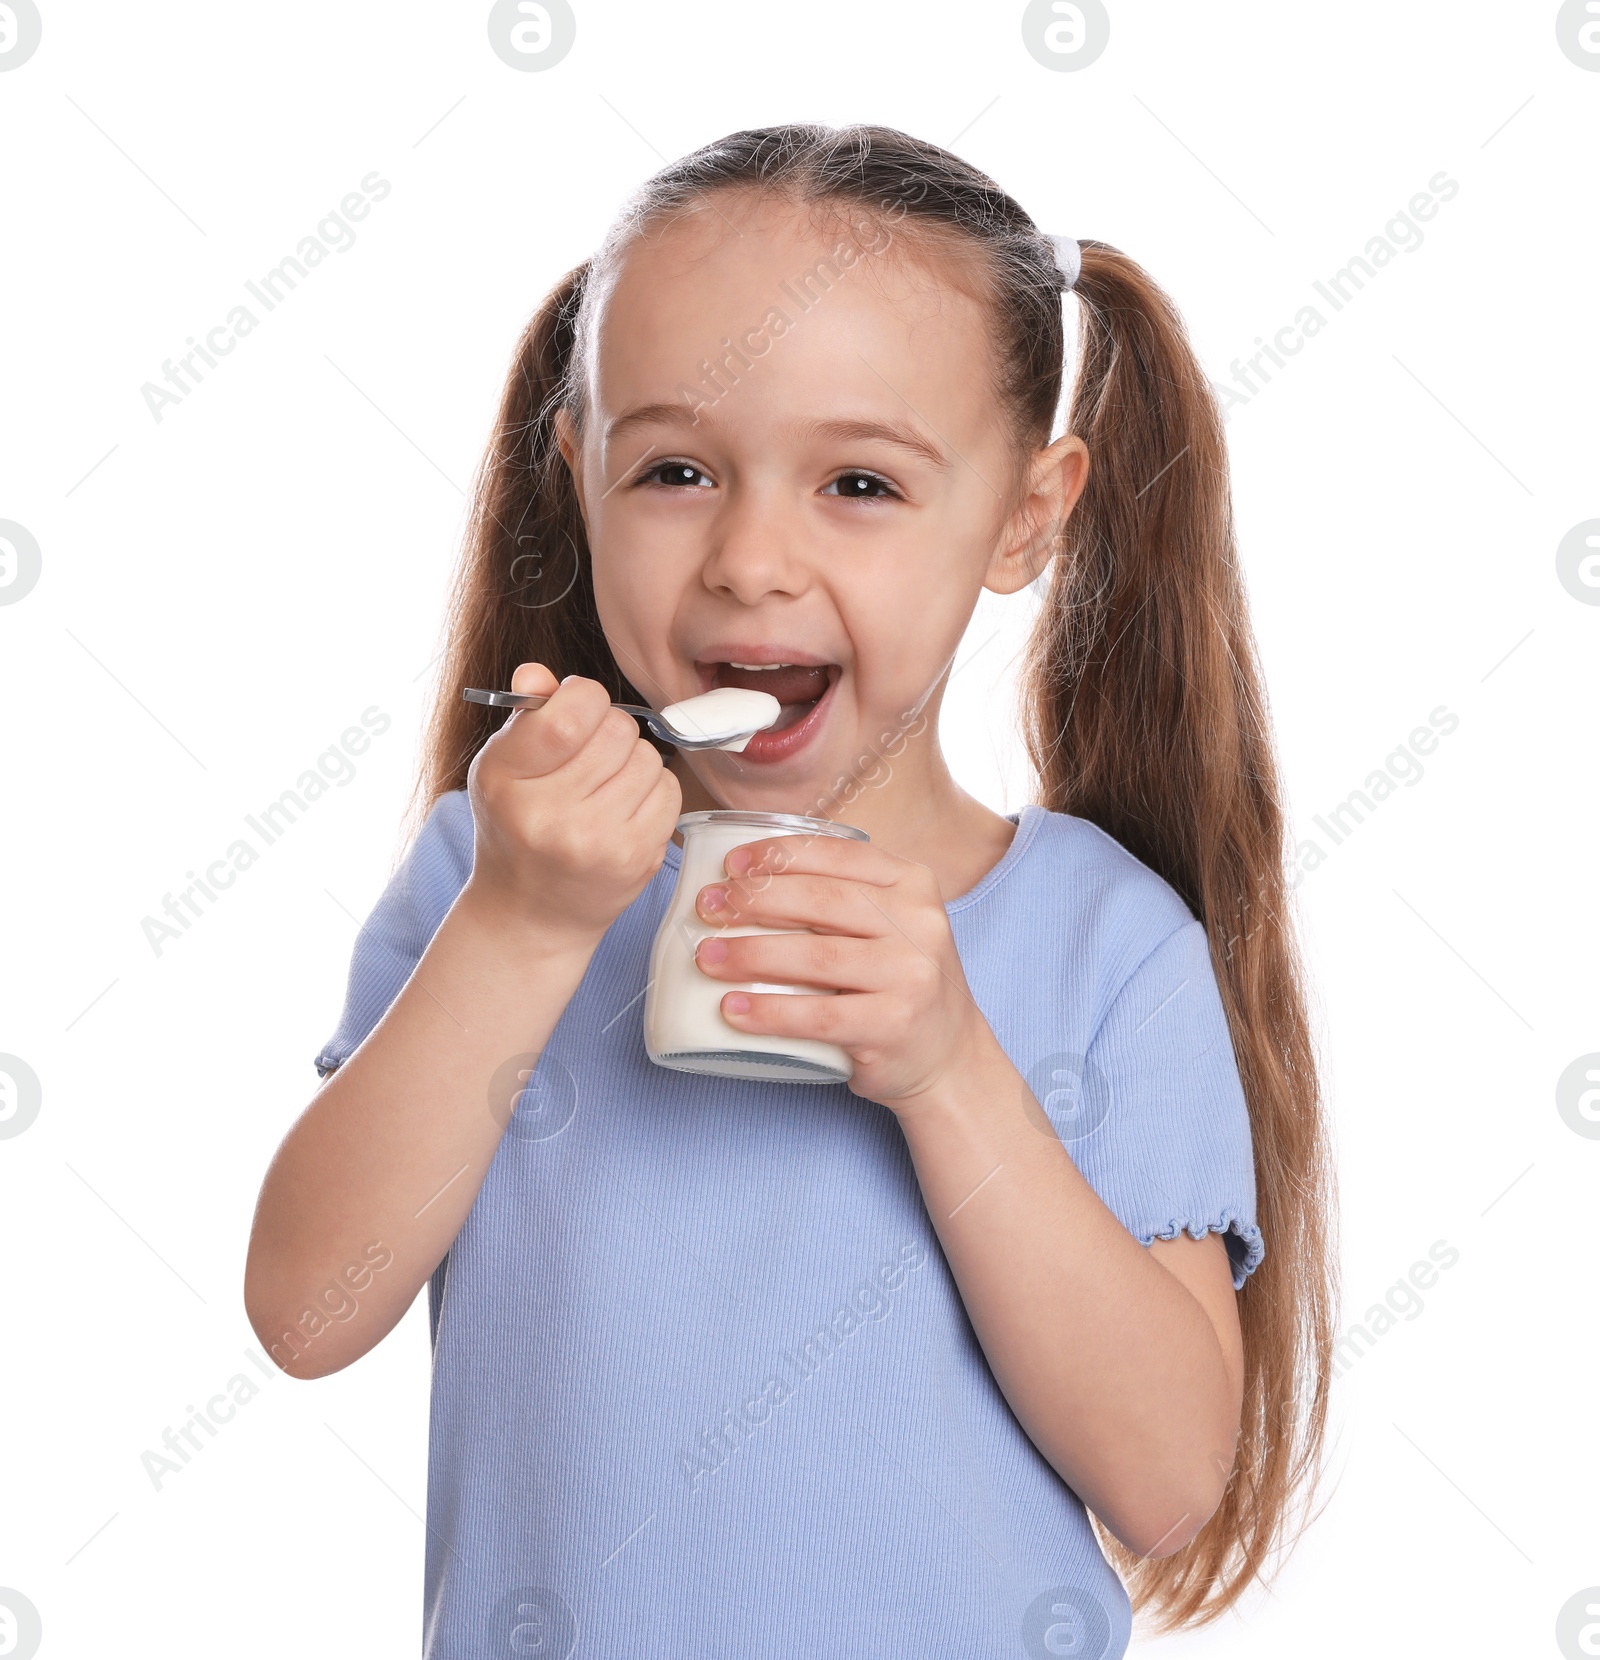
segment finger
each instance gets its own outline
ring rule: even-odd
[[[820,876],[787,874],[751,880],[731,880],[706,885],[697,895],[696,908],[699,919],[718,927],[749,924],[767,927],[814,929],[822,933],[875,939],[895,930],[887,916],[884,890],[855,882]]]
[[[697,946],[695,961],[700,970],[713,979],[805,985],[844,991],[875,991],[884,989],[894,966],[886,958],[880,942],[830,935],[803,933],[705,938]]]
[[[838,877],[888,887],[925,868],[868,843],[826,834],[806,834],[768,838],[742,844],[730,850],[723,865],[730,876],[759,878],[764,875],[803,874]]]
[[[540,663],[531,662],[520,665],[513,671],[510,682],[510,690],[519,695],[529,695],[549,698],[557,690],[559,683],[552,670]],[[503,733],[515,722],[518,716],[530,713],[525,708],[514,707],[508,713],[499,731]]]
[[[651,791],[628,821],[655,839],[657,835],[664,844],[670,837],[682,810],[682,787],[676,775],[663,766],[661,773],[655,781]]]
[[[661,756],[654,746],[638,736],[635,724],[629,750],[617,769],[590,792],[588,798],[593,805],[619,819],[631,818],[653,789],[664,766]]]
[[[557,689],[559,684],[555,675],[547,666],[536,662],[520,664],[513,673],[509,690],[522,695],[552,696]]]
[[[882,1041],[882,1000],[869,993],[763,993],[729,992],[720,1001],[722,1016],[737,1029],[765,1035],[818,1039],[847,1049]]]
[[[636,757],[640,738],[637,720],[619,710],[609,709],[582,750],[550,777],[553,782],[579,800],[591,796],[611,783]]]
[[[504,761],[512,776],[539,777],[550,775],[580,753],[611,710],[609,698],[600,683],[575,676],[557,686],[550,694],[550,701],[539,709],[517,709],[493,739],[502,749]]]

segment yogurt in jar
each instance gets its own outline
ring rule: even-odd
[[[685,815],[676,824],[684,839],[678,883],[657,932],[652,951],[644,1011],[644,1039],[649,1058],[658,1065],[679,1071],[786,1082],[840,1083],[852,1077],[854,1063],[842,1048],[820,1040],[751,1033],[733,1027],[721,1016],[720,999],[731,990],[834,996],[823,988],[716,980],[699,970],[694,953],[702,938],[792,932],[755,925],[714,926],[701,920],[695,905],[701,888],[725,878],[724,860],[734,846],[771,837],[821,835],[866,841],[867,833],[850,826],[807,816],[719,808]]]

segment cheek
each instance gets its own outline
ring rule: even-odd
[[[630,662],[649,668],[662,653],[667,630],[674,608],[668,596],[657,591],[644,572],[631,568],[637,561],[591,553],[596,608],[602,630],[625,675]]]
[[[591,566],[597,603],[604,623],[611,616],[634,619],[645,634],[662,632],[699,580],[705,557],[703,545],[706,529],[703,514],[684,510],[692,504],[663,500],[662,496],[636,493],[626,479],[595,505],[589,520]]]
[[[671,550],[656,546],[643,547],[623,539],[601,540],[591,551],[591,567],[596,609],[601,629],[619,669],[645,701],[660,704],[693,694],[701,689],[692,672],[685,665],[674,639],[678,621],[692,606],[691,597],[699,568],[691,560],[673,558]]]
[[[975,608],[981,588],[982,557],[948,544],[931,545],[927,538],[918,538],[915,544],[896,550],[896,558],[881,560],[840,601],[857,655],[857,669],[864,700],[904,708],[907,700],[921,696],[956,651]]]

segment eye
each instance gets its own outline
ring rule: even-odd
[[[675,488],[710,488],[713,482],[706,474],[692,465],[676,460],[656,462],[635,481],[640,484],[653,484]]]
[[[902,499],[896,489],[885,479],[875,474],[859,470],[852,470],[841,474],[825,487],[824,493],[833,493],[843,499],[857,500]]]

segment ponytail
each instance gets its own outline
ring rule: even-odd
[[[407,842],[440,794],[463,788],[472,759],[505,717],[505,712],[464,700],[462,687],[507,688],[518,664],[541,661],[559,678],[573,673],[600,681],[619,702],[645,702],[623,677],[605,640],[596,611],[588,546],[573,481],[557,445],[555,418],[568,394],[577,315],[591,263],[586,260],[558,282],[523,330],[505,383],[492,436],[474,481],[469,523],[446,611],[444,648],[428,719],[418,780],[407,817]]]
[[[1248,1107],[1253,1139],[1259,1224],[1269,1248],[1238,1296],[1246,1362],[1243,1414],[1233,1476],[1218,1510],[1187,1548],[1160,1561],[1135,1557],[1101,1531],[1136,1600],[1166,1629],[1213,1619],[1231,1605],[1283,1544],[1293,1496],[1309,1497],[1318,1475],[1328,1404],[1336,1289],[1330,1225],[1333,1181],[1284,872],[1285,829],[1267,713],[1235,547],[1223,429],[1214,396],[1172,303],[1139,266],[1106,243],[1081,243],[1079,368],[1072,398],[1072,427],[1090,450],[1090,477],[1073,512],[1026,658],[1025,731],[1045,807],[1091,820],[1163,877],[1205,925]]]

